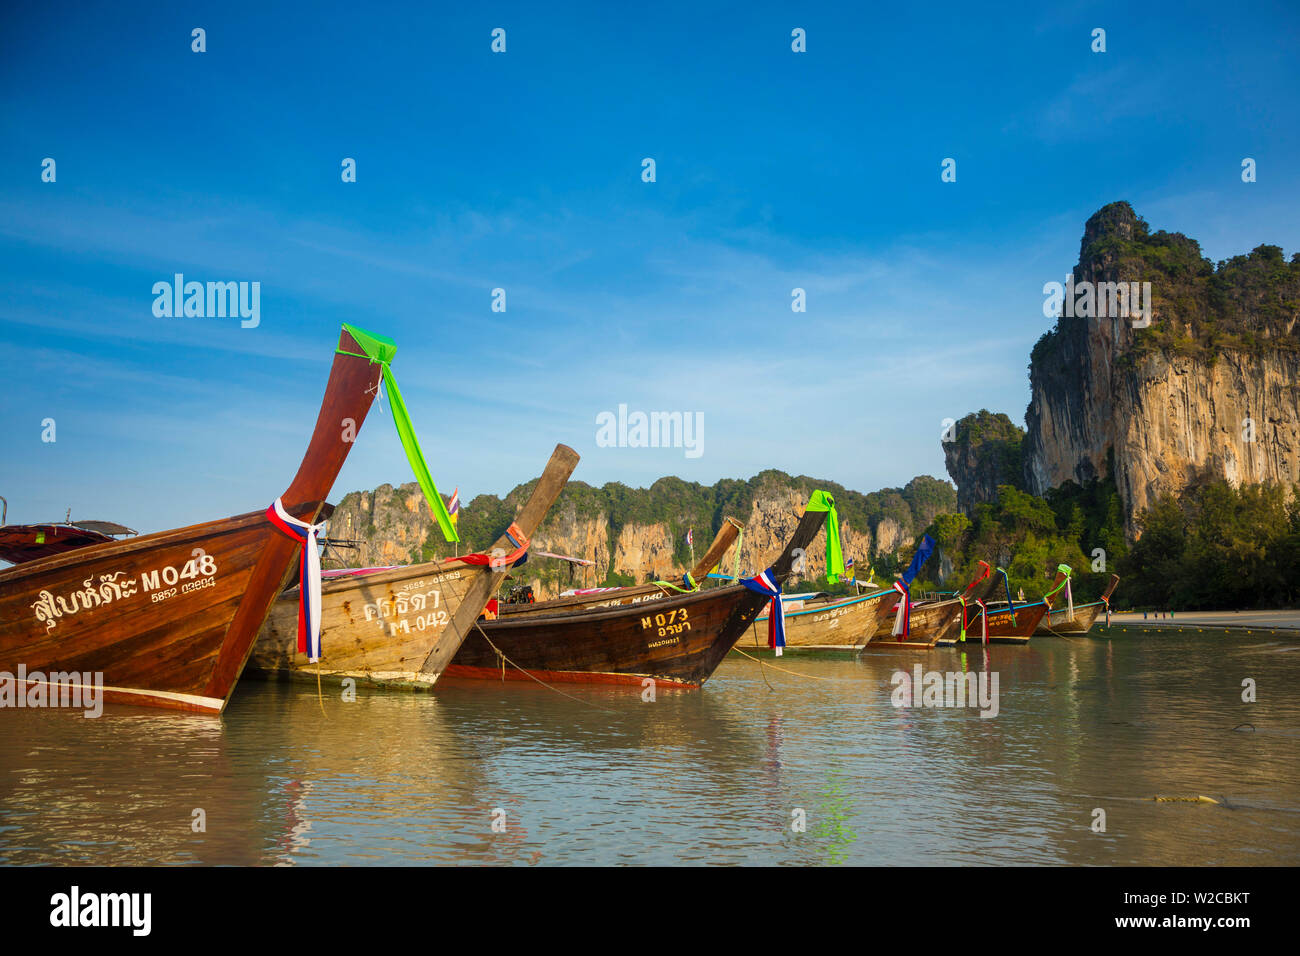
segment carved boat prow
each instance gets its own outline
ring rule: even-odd
[[[300,544],[277,530],[266,517],[270,496],[257,510],[226,519],[81,548],[0,570],[0,671],[26,674],[19,692],[44,693],[66,687],[80,692],[101,686],[104,700],[218,714],[226,707],[264,618],[289,578]],[[344,325],[312,438],[296,474],[281,498],[285,511],[300,521],[314,523],[374,399],[383,364],[397,351],[391,341]]]

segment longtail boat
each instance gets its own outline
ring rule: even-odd
[[[990,576],[988,563],[980,561],[985,571],[969,583],[963,591],[949,599],[915,601],[909,608],[905,606],[906,596],[899,596],[899,601],[892,606],[882,606],[882,616],[879,629],[868,646],[873,649],[905,648],[924,649],[957,643],[966,629],[969,619],[968,610],[987,602],[998,588],[998,580]],[[891,626],[888,619],[891,615],[895,618]],[[903,625],[903,615],[909,619]]]
[[[894,633],[892,619],[896,616],[900,600],[898,593],[893,592],[894,602],[884,601],[880,606],[877,630],[867,645],[870,650],[907,648],[916,649],[930,649],[956,632],[960,625],[962,604],[958,599],[914,603],[910,609],[908,631],[904,633]]]
[[[0,572],[0,671],[25,673],[29,698],[38,685],[52,693],[88,689],[90,680],[102,681],[104,700],[219,714],[226,706],[267,612],[289,579],[303,539],[286,536],[263,509],[218,521],[96,544],[22,563]],[[313,525],[374,398],[382,368],[397,349],[391,341],[344,325],[316,424],[296,477],[273,507],[302,525]]]
[[[121,538],[138,535],[136,531],[114,522],[95,520],[71,521],[70,516],[65,521],[9,525],[7,521],[7,500],[0,496],[0,560],[15,564],[61,554],[98,544],[110,543]]]
[[[882,605],[888,602],[891,609],[899,596],[895,590],[842,597],[818,596],[802,601],[785,600],[784,605],[785,642],[788,647],[859,647],[868,643],[876,633],[882,616]],[[754,646],[766,647],[769,615],[765,613],[756,619],[750,630]]]
[[[778,589],[790,574],[798,550],[807,548],[828,518],[828,511],[813,509],[811,502],[786,546],[773,565],[756,578],[740,583],[686,593],[674,593],[655,600],[651,606],[629,605],[507,617],[482,622],[462,646],[445,675],[459,678],[641,684],[646,679],[683,687],[702,686],[761,611],[773,600],[769,584]]]
[[[1012,601],[1005,571],[1000,568],[996,569],[1006,590],[1007,599],[1003,601],[988,601],[978,605],[968,623],[964,624],[959,642],[1022,644],[1028,643],[1048,611],[1050,596],[1058,591],[1069,578],[1069,567],[1061,564],[1052,587],[1042,600],[1017,604]]]
[[[489,552],[393,568],[321,572],[321,653],[319,662],[300,652],[298,639],[298,588],[286,592],[276,603],[255,644],[249,666],[251,675],[337,682],[349,678],[368,685],[423,689],[436,683],[509,571],[524,558],[531,538],[567,482],[580,457],[569,446],[557,445],[539,480],[515,520],[497,540]]]
[[[1042,621],[1034,633],[1038,635],[1076,635],[1088,633],[1104,608],[1109,613],[1109,601],[1119,581],[1119,576],[1112,574],[1105,590],[1098,601],[1076,606],[1072,604],[1072,598],[1069,594],[1067,585],[1067,606],[1061,608],[1051,607],[1046,620]]]
[[[718,564],[743,530],[743,526],[733,518],[726,517],[709,549],[690,572],[678,583],[662,581],[627,587],[586,589],[545,601],[516,604],[501,603],[496,610],[500,618],[513,620],[526,615],[551,614],[598,608],[606,608],[655,601],[669,595],[694,591],[705,579],[710,569]]]
[[[910,590],[911,584],[934,550],[935,540],[928,535],[924,535],[907,569],[897,577],[891,599],[887,597],[879,606],[876,630],[864,649],[929,649],[945,639],[961,624],[962,596],[944,600],[912,600]],[[966,588],[969,593],[982,578],[978,578]]]

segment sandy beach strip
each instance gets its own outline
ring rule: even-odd
[[[1154,628],[1159,627],[1186,627],[1191,626],[1271,630],[1300,629],[1300,610],[1271,610],[1175,612],[1172,617],[1162,615],[1158,617],[1149,613],[1145,621],[1141,612],[1133,613],[1112,613],[1111,618],[1114,625]]]

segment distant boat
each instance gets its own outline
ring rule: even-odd
[[[1068,635],[1086,634],[1090,631],[1100,613],[1109,605],[1109,600],[1120,580],[1118,575],[1112,574],[1100,600],[1077,606],[1051,609],[1045,621],[1041,623],[1035,632],[1035,636]]]
[[[995,593],[999,582],[994,578],[979,578],[969,584],[964,594],[966,601],[964,605],[960,596],[942,600],[921,600],[913,602],[910,609],[910,621],[907,635],[894,634],[890,618],[897,615],[898,601],[884,603],[881,607],[880,626],[867,647],[872,650],[898,648],[928,649],[938,645],[955,643],[961,630],[963,609],[980,600],[985,600]],[[901,596],[894,592],[896,600]]]
[[[7,521],[7,501],[0,496],[0,560],[15,564],[66,553],[77,549],[111,542],[120,538],[137,535],[134,530],[113,522],[94,520],[71,521],[70,516],[63,522],[55,522],[9,525]]]
[[[526,613],[483,622],[462,646],[444,676],[477,679],[640,684],[647,679],[672,686],[697,687],[705,682],[771,599],[740,583],[691,592],[667,594],[648,605],[626,604],[602,608],[563,609],[549,614]],[[806,510],[785,548],[769,571],[778,586],[789,577],[797,549],[807,549],[828,517],[825,511]]]
[[[25,562],[0,572],[0,670],[13,675],[22,665],[29,685],[67,686],[102,673],[105,700],[219,714],[227,704],[267,612],[291,576],[293,560],[301,545],[271,524],[265,507],[236,517],[127,539],[105,541]],[[314,431],[299,470],[281,500],[285,512],[298,520],[314,523],[325,506],[326,497],[353,444],[340,425],[349,420],[359,429],[372,403],[382,366],[397,349],[390,341],[344,326]]]
[[[434,685],[515,563],[525,555],[531,538],[567,482],[580,457],[566,445],[557,445],[542,475],[516,519],[488,553],[398,567],[324,572],[322,587],[322,656],[315,664],[297,650],[299,592],[295,587],[279,598],[259,634],[249,664],[250,675],[315,681],[319,676],[335,682],[350,678],[364,684],[421,689]]]
[[[1040,601],[1015,604],[1007,601],[986,601],[982,609],[977,607],[973,617],[965,629],[965,643],[982,643],[986,636],[988,643],[1026,644],[1037,630],[1049,610],[1049,605],[1046,598]],[[1069,566],[1061,565],[1048,595],[1055,593],[1068,581]],[[984,623],[985,614],[988,619],[987,629]],[[999,573],[1005,578],[1005,572],[999,569]]]

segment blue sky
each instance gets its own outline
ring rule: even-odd
[[[263,507],[283,491],[306,447],[340,322],[354,322],[398,341],[394,365],[439,487],[498,494],[535,475],[557,440],[583,453],[576,478],[643,485],[667,473],[707,483],[774,467],[868,490],[943,471],[939,423],[985,406],[1024,422],[1029,348],[1046,327],[1041,287],[1074,265],[1084,220],[1104,203],[1127,198],[1154,227],[1186,232],[1216,260],[1267,242],[1300,250],[1300,16],[1290,4],[1170,4],[1135,13],[1125,3],[1006,6],[1000,13],[944,4],[836,5],[549,5],[261,4],[78,4],[76,17],[41,4],[0,12],[0,345],[6,374],[0,405],[0,486],[14,521],[96,516],[151,531]],[[152,284],[179,271],[189,279],[260,281],[262,322],[153,316]],[[704,451],[596,447],[596,415],[618,408],[704,412]],[[333,494],[412,479],[387,415],[371,414]],[[1240,182],[1244,156],[1258,160],[1258,183]],[[357,183],[340,182],[342,158],[357,159]],[[940,182],[942,158],[957,159],[957,183]],[[191,53],[191,28],[207,30],[207,53]],[[791,313],[792,288],[807,289],[808,312]],[[790,51],[792,28],[806,29],[808,53]],[[57,160],[57,182],[41,183],[42,158]],[[1107,30],[1105,54],[1090,52],[1092,28]],[[641,182],[642,158],[656,159],[657,183]],[[494,27],[506,29],[507,53],[490,52]],[[490,311],[492,288],[506,289],[507,312]],[[57,442],[41,442],[42,419],[56,419]]]

